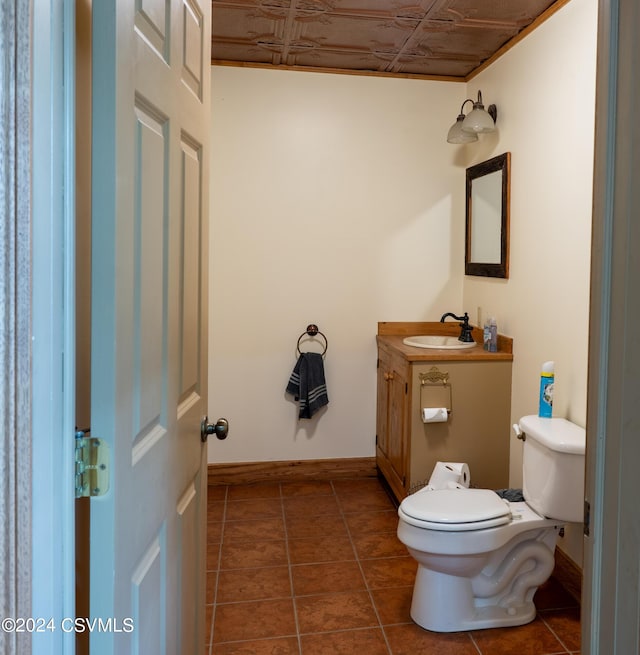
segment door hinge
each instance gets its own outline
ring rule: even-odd
[[[75,434],[75,498],[100,496],[106,494],[109,488],[109,448],[105,441],[96,437],[86,436],[90,430],[77,430]]]
[[[409,382],[405,383],[405,394],[408,394],[408,383]]]
[[[585,499],[584,504],[584,524],[583,531],[585,536],[589,536],[590,532],[590,505],[589,501]]]

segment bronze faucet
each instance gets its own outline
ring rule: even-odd
[[[449,312],[443,314],[440,321],[444,323],[446,318],[450,316],[454,319],[460,321],[461,333],[458,338],[461,342],[468,343],[473,343],[474,341],[472,334],[472,326],[469,325],[469,317],[467,312],[461,317]]]

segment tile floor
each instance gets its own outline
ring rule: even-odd
[[[410,620],[409,611],[416,564],[396,537],[397,514],[394,506],[377,479],[270,483],[209,487],[207,562],[207,626],[205,655],[349,655],[360,652],[373,655],[555,655],[580,652],[580,612],[578,604],[553,578],[536,593],[538,616],[533,623],[521,627],[446,634],[431,633],[418,627]]]

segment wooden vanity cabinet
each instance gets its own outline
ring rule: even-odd
[[[468,462],[471,474],[471,486],[495,489],[508,487],[509,469],[511,375],[512,362],[508,359],[490,358],[481,354],[479,358],[457,355],[450,359],[444,359],[441,352],[439,357],[428,362],[421,353],[421,361],[412,361],[406,353],[379,340],[378,357],[377,425],[376,456],[378,468],[399,501],[405,497],[411,488],[427,482],[437,461]],[[421,415],[421,375],[433,368],[448,373],[451,387],[452,410],[446,423],[423,423]]]
[[[402,498],[407,480],[407,468],[409,413],[409,386],[410,366],[404,358],[381,346],[379,350],[377,377],[377,386],[376,459],[378,468],[390,486],[397,498]]]

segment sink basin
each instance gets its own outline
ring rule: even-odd
[[[406,345],[422,348],[439,349],[448,349],[455,350],[472,348],[476,346],[475,342],[460,342],[457,337],[437,335],[418,335],[404,338],[402,342]]]

